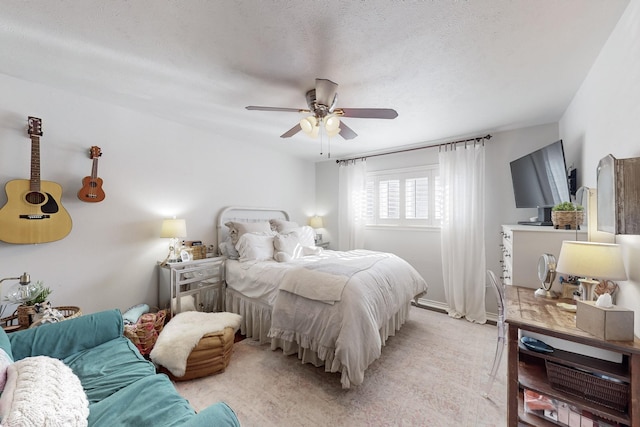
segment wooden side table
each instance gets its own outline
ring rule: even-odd
[[[529,389],[574,406],[598,416],[613,420],[621,424],[636,427],[640,427],[640,341],[637,337],[634,341],[605,341],[575,327],[575,313],[561,310],[556,304],[563,301],[534,297],[534,289],[506,286],[506,322],[508,326],[508,373],[507,392],[508,426],[530,425],[541,426],[551,426],[555,424],[534,415],[525,413],[523,401],[523,389]],[[626,411],[621,412],[551,387],[545,367],[548,362],[614,379],[629,385],[629,397]],[[615,353],[622,355],[622,363],[617,363],[568,351],[557,349],[552,353],[542,353],[531,351],[519,345],[519,334],[527,331]]]

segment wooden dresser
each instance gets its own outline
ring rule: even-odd
[[[523,390],[528,389],[569,404],[580,410],[629,426],[640,427],[640,341],[637,337],[634,341],[605,341],[575,327],[575,313],[562,310],[555,305],[562,300],[551,300],[535,297],[532,289],[506,285],[506,321],[508,325],[508,374],[507,392],[508,426],[530,425],[539,426],[552,426],[556,424],[535,415],[525,413],[524,408]],[[549,363],[576,370],[595,374],[599,378],[604,376],[629,385],[629,394],[628,403],[624,411],[613,409],[551,387],[545,366]],[[521,345],[519,336],[528,332],[563,340],[578,346],[583,345],[592,348],[606,350],[620,356],[622,362],[618,363],[584,355],[582,351],[575,352],[557,349],[551,353],[534,352]]]

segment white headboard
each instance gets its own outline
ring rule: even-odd
[[[287,212],[283,210],[274,208],[246,207],[231,206],[222,209],[217,218],[217,229],[218,247],[228,236],[228,228],[224,224],[229,221],[252,222],[267,221],[271,219],[279,219],[289,221],[289,216]]]

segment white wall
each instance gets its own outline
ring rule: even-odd
[[[536,215],[537,209],[516,209],[511,180],[509,162],[558,139],[558,125],[554,123],[510,131],[492,133],[492,139],[486,143],[486,195],[485,230],[487,267],[497,272],[501,272],[500,256],[501,224],[512,224]],[[368,249],[392,252],[405,259],[419,271],[429,284],[429,290],[426,300],[435,307],[444,307],[446,303],[443,284],[440,245],[440,229],[415,230],[401,229],[396,230],[380,227],[367,229],[365,236],[365,247]],[[338,167],[334,160],[316,164],[316,192],[317,210],[325,215],[325,235],[337,236],[338,187]],[[408,167],[438,163],[438,148],[429,149],[377,157],[372,157],[367,160],[367,170],[371,171]],[[496,313],[497,309],[493,293],[489,292],[486,298],[487,312]]]
[[[567,151],[576,155],[579,159],[579,166],[583,171],[581,185],[596,188],[596,169],[598,161],[609,153],[618,158],[640,157],[640,69],[640,20],[640,1],[635,0],[630,3],[600,54],[584,82],[560,121],[560,134],[567,144]],[[622,244],[629,281],[621,283],[617,304],[635,310],[635,333],[640,336],[640,252],[640,236],[610,236],[608,238]]]
[[[188,240],[201,240],[206,244],[215,243],[215,218],[221,208],[230,205],[280,207],[289,211],[294,221],[304,222],[315,209],[315,178],[313,164],[263,149],[257,145],[223,139],[213,134],[56,90],[5,76],[0,76],[0,90],[3,100],[0,110],[0,184],[15,179],[30,179],[30,141],[26,132],[27,115],[42,117],[44,134],[41,140],[42,179],[57,182],[63,186],[62,204],[69,212],[73,221],[72,233],[61,241],[34,245],[17,245],[0,242],[0,278],[17,276],[25,271],[54,290],[51,300],[54,305],[78,305],[86,313],[112,308],[124,309],[141,302],[155,305],[157,301],[157,282],[156,263],[167,255],[168,239],[159,239],[161,220],[175,215],[187,220]],[[98,176],[104,179],[105,201],[93,204],[81,202],[76,196],[83,178],[92,172],[87,150],[93,145],[101,146],[103,154],[99,161]],[[4,206],[8,197],[1,191],[0,206]],[[5,281],[3,293],[15,282]]]

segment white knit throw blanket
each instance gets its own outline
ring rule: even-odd
[[[166,368],[177,377],[185,376],[187,359],[200,340],[205,334],[218,333],[222,335],[226,327],[230,327],[237,331],[240,326],[241,316],[237,314],[225,312],[217,313],[207,313],[191,311],[180,313],[174,316],[171,321],[167,323],[161,332],[150,354],[150,358],[153,362]]]
[[[2,416],[1,426],[8,427],[42,426],[53,427],[80,427],[87,426],[87,420],[89,413],[89,403],[80,381],[73,371],[60,360],[44,356],[25,358],[10,365],[7,370],[7,383],[0,399],[0,412]]]

